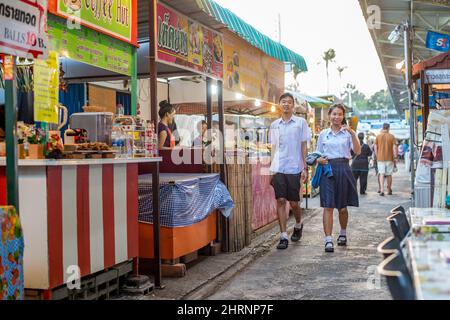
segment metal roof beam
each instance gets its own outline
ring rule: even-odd
[[[442,31],[445,27],[450,26],[450,18],[440,26],[439,25],[439,29],[437,30]]]
[[[439,7],[443,7],[450,8],[450,1],[446,0],[415,0],[414,3],[419,4],[426,4]],[[407,1],[411,1],[409,0],[404,0]]]
[[[415,36],[424,44],[426,44],[426,41],[417,33],[415,33]]]
[[[413,13],[425,24],[425,25],[429,27],[429,28],[434,30],[436,28],[430,24],[421,14],[422,13],[416,12]]]
[[[402,55],[396,56],[392,55],[382,54],[382,58],[383,57],[390,59],[397,59],[404,58],[404,56]]]
[[[403,47],[405,45],[402,43],[392,43],[386,40],[378,40],[379,43],[392,45],[393,46],[399,46]],[[430,51],[430,49],[423,47],[419,45],[414,45],[413,47],[415,50]]]

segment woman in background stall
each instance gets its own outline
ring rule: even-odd
[[[164,100],[159,103],[159,113],[160,121],[158,125],[159,147],[160,150],[166,149],[173,149],[175,146],[175,138],[169,126],[173,123],[174,118],[175,114],[175,108],[166,100]]]

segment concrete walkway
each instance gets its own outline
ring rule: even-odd
[[[377,282],[371,279],[380,279],[375,272],[377,265],[383,260],[376,250],[377,244],[392,234],[386,219],[391,208],[400,203],[409,208],[410,186],[408,174],[404,171],[404,167],[400,164],[399,172],[394,175],[393,191],[394,195],[382,197],[377,193],[377,182],[372,170],[369,179],[368,195],[360,197],[360,208],[350,208],[349,225],[347,229],[348,239],[348,247],[335,247],[335,253],[325,253],[323,240],[322,211],[315,210],[312,217],[304,222],[303,239],[298,243],[290,243],[288,250],[277,250],[274,245],[268,254],[257,260],[210,296],[209,299],[324,299],[328,300],[351,299],[375,300],[380,299],[391,299],[384,280]],[[339,232],[338,215],[336,211],[335,215],[333,236],[335,240]],[[309,207],[319,207],[319,200],[317,196],[309,201]]]
[[[348,232],[349,245],[345,248],[335,246],[335,253],[324,253],[322,218],[322,213],[318,196],[308,201],[308,208],[305,212],[303,239],[298,243],[290,243],[288,250],[277,250],[275,247],[279,239],[279,228],[277,224],[252,240],[251,245],[236,253],[222,253],[216,256],[204,257],[189,265],[186,276],[182,278],[163,278],[164,290],[155,290],[146,296],[121,296],[116,299],[148,300],[175,299],[293,299],[391,299],[384,281],[378,281],[378,285],[374,285],[373,278],[380,280],[375,272],[376,266],[383,260],[376,250],[377,244],[392,234],[386,218],[391,208],[398,204],[409,207],[410,188],[409,177],[400,164],[399,172],[394,175],[393,196],[380,197],[377,192],[377,183],[373,171],[370,172],[368,194],[360,198],[360,208],[350,208]],[[336,212],[333,238],[337,237],[339,230],[338,218]],[[288,233],[292,232],[294,221],[292,216],[288,222]],[[305,200],[301,205],[305,207]]]

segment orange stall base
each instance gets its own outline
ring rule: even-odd
[[[216,238],[217,211],[215,210],[203,220],[193,225],[182,227],[161,227],[160,236],[161,259],[167,260],[176,259],[200,249],[215,240]],[[153,223],[139,222],[139,258],[154,258],[153,237]]]

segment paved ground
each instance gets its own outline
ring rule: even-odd
[[[360,197],[360,208],[351,208],[348,230],[348,237],[349,245],[345,247],[335,247],[335,253],[325,253],[323,242],[322,213],[316,210],[311,218],[305,222],[303,237],[299,243],[290,243],[288,250],[278,250],[274,247],[264,256],[253,263],[210,296],[209,299],[334,299],[362,299],[366,300],[381,299],[391,299],[384,281],[380,281],[381,286],[374,286],[370,279],[376,277],[374,270],[381,261],[381,256],[377,253],[376,248],[379,243],[390,235],[390,228],[385,218],[392,207],[398,204],[409,206],[409,180],[407,174],[400,165],[399,172],[395,174],[393,187],[394,195],[382,197],[377,194],[377,185],[372,171],[369,180],[368,195]],[[338,235],[339,227],[336,212],[333,235],[334,239]],[[318,207],[318,196],[309,202],[309,207]]]
[[[400,164],[399,171],[394,177],[394,195],[381,197],[377,194],[377,184],[372,171],[369,180],[368,195],[361,197],[359,208],[350,208],[350,218],[348,230],[349,247],[345,248],[336,247],[335,252],[331,254],[324,253],[322,221],[322,212],[319,206],[319,196],[309,200],[304,222],[304,232],[302,240],[298,243],[291,243],[287,250],[279,251],[275,247],[278,242],[279,229],[277,224],[251,241],[251,245],[236,253],[224,253],[211,257],[203,257],[188,267],[186,276],[182,278],[163,278],[164,290],[156,290],[145,296],[121,296],[116,299],[150,300],[159,299],[323,299],[391,299],[383,280],[375,289],[369,279],[376,277],[374,273],[376,267],[381,261],[381,257],[376,250],[377,245],[391,234],[386,218],[390,209],[398,204],[409,207],[410,187],[408,175]],[[334,239],[340,231],[336,213],[334,231]],[[292,231],[294,222],[292,216],[288,223],[288,231]]]

